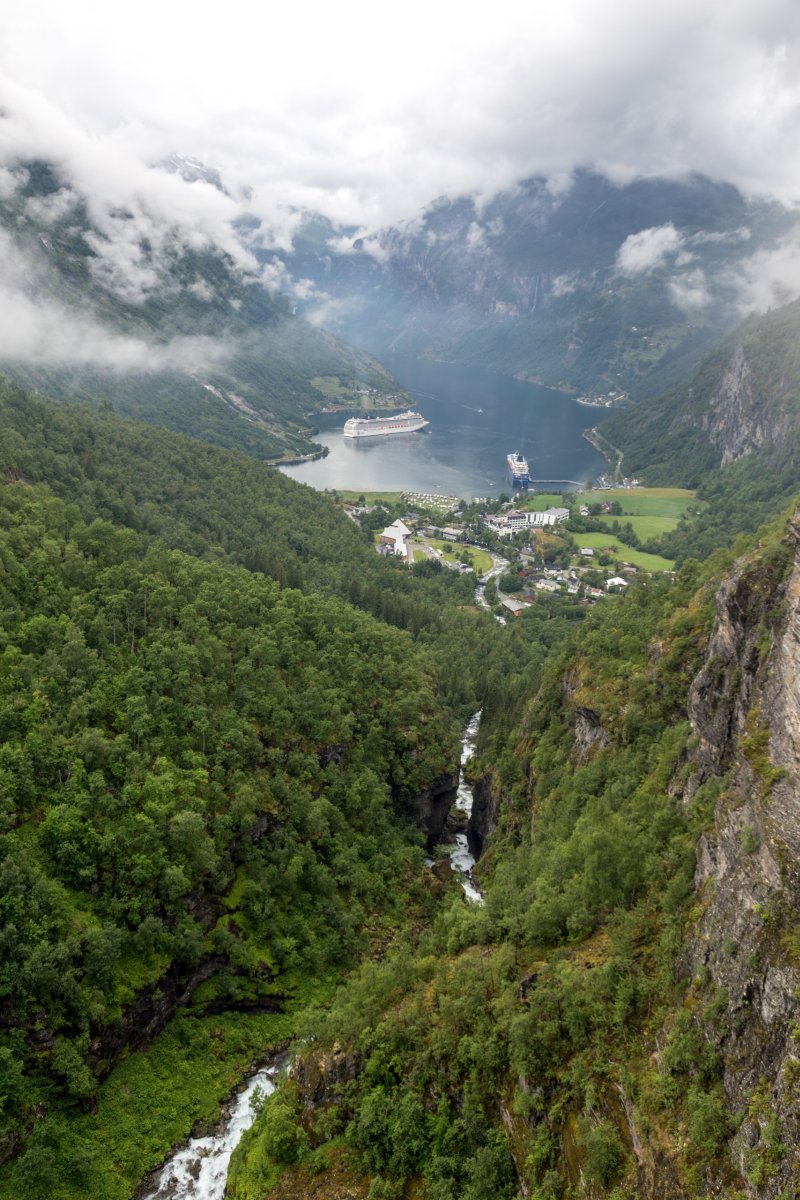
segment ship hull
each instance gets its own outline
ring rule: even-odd
[[[372,437],[394,436],[400,434],[417,432],[428,426],[429,422],[419,414],[402,414],[396,417],[378,418],[352,418],[346,422],[343,431],[343,437],[353,440]]]
[[[507,466],[512,486],[527,489],[530,483],[530,476],[527,461],[520,455],[516,454],[507,456]]]

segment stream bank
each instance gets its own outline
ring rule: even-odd
[[[283,1053],[273,1057],[247,1079],[242,1090],[235,1094],[223,1110],[212,1133],[193,1137],[145,1180],[136,1200],[224,1200],[231,1155],[243,1134],[254,1122],[260,1102],[274,1092],[278,1077],[288,1064],[288,1055]]]
[[[277,1079],[289,1060],[285,1053],[273,1057],[261,1068],[248,1078],[242,1090],[233,1096],[224,1108],[216,1125],[210,1133],[193,1137],[173,1153],[167,1161],[147,1178],[137,1194],[137,1200],[224,1200],[231,1156],[242,1136],[255,1120],[259,1097],[269,1096],[275,1089]],[[459,826],[448,849],[451,868],[470,903],[483,904],[483,895],[472,878],[477,858],[471,852],[468,833],[473,803],[472,787],[464,780],[464,768],[474,754],[481,715],[480,711],[473,716],[462,731],[459,782],[453,807],[459,815]]]
[[[470,902],[480,904],[484,902],[482,893],[475,883],[473,875],[476,859],[472,852],[469,830],[472,815],[473,801],[472,786],[464,780],[464,768],[475,753],[477,738],[481,715],[479,710],[469,721],[462,734],[460,763],[461,770],[454,808],[463,819],[462,826],[453,836],[453,843],[449,850],[450,865]]]

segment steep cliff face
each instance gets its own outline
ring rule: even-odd
[[[711,398],[709,408],[701,420],[701,428],[721,456],[719,465],[724,466],[767,442],[770,436],[770,427],[753,378],[753,372],[742,346],[738,345],[718,387]]]
[[[459,777],[457,768],[455,771],[447,772],[431,783],[429,787],[416,795],[403,806],[412,823],[425,835],[427,848],[431,851],[441,839],[450,809],[456,797]]]
[[[797,346],[800,327],[800,303],[795,302],[760,317],[750,318],[729,336],[704,361],[689,381],[648,405],[617,415],[604,425],[604,434],[624,450],[627,467],[641,471],[649,466],[658,478],[668,468],[671,479],[695,480],[710,470],[718,469],[759,452],[773,468],[798,467],[798,432],[800,428],[800,353]]]
[[[502,796],[496,778],[489,773],[480,777],[473,786],[473,805],[467,828],[467,837],[470,850],[476,859],[480,856],[487,839],[496,827],[502,801]]]
[[[719,1043],[726,1101],[732,1118],[731,1159],[746,1195],[765,1199],[794,1194],[800,1180],[800,1060],[798,1056],[800,949],[796,931],[800,892],[800,525],[796,516],[790,527],[791,553],[776,549],[771,556],[746,566],[720,588],[717,599],[718,620],[705,665],[690,688],[689,713],[698,741],[687,796],[712,780],[719,788],[713,828],[699,839],[695,885],[701,913],[686,947],[685,964],[705,999],[715,1001],[715,1026],[705,1017],[699,1022],[706,1037]]]

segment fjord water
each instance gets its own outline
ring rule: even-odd
[[[346,413],[329,414],[319,418],[320,435],[315,439],[329,448],[326,458],[284,469],[287,474],[318,489],[370,491],[385,490],[415,490],[452,494],[467,498],[496,495],[509,489],[505,458],[509,452],[519,450],[527,457],[534,479],[573,480],[583,483],[605,469],[604,460],[580,434],[595,422],[599,413],[560,393],[473,366],[391,357],[383,361],[413,397],[414,405],[432,424],[421,433],[352,441],[341,436]]]

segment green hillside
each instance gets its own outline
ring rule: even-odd
[[[416,942],[403,945],[385,963],[368,965],[339,992],[332,1008],[312,1016],[316,1044],[260,1116],[235,1155],[229,1190],[233,1200],[314,1196],[318,1171],[354,1196],[487,1200],[525,1195],[540,1200],[579,1197],[747,1195],[791,1195],[798,1176],[787,1143],[796,1136],[792,1113],[769,1107],[776,1081],[766,1060],[768,1030],[719,982],[727,962],[752,981],[784,958],[794,924],[792,883],[772,899],[772,934],[759,918],[740,946],[731,937],[742,896],[730,895],[722,929],[704,921],[714,894],[693,888],[697,839],[714,840],[714,828],[741,804],[749,786],[765,804],[779,776],[771,771],[755,707],[744,728],[736,770],[701,768],[692,723],[712,718],[721,693],[712,690],[704,717],[696,701],[687,720],[686,692],[698,671],[706,686],[723,668],[713,638],[718,572],[731,571],[731,560],[718,556],[712,569],[686,568],[676,581],[636,586],[626,597],[595,610],[569,645],[556,651],[517,727],[478,762],[472,773],[497,802],[496,825],[482,864],[483,907],[454,898]],[[724,683],[747,693],[781,636],[775,599],[783,595],[793,556],[781,521],[733,574],[741,621],[762,620],[756,659],[732,658]],[[753,827],[734,852],[758,878],[758,835]],[[747,1129],[751,1140],[743,1160],[730,1155]],[[701,963],[716,954],[713,973]]]
[[[138,274],[161,281],[158,287],[151,281],[143,295],[112,281],[98,267],[98,246],[108,246],[108,238],[93,227],[86,201],[78,196],[63,215],[40,205],[61,194],[62,182],[54,166],[39,162],[26,164],[27,181],[9,197],[0,198],[0,226],[24,261],[33,300],[76,323],[71,353],[79,354],[73,366],[68,353],[61,362],[58,354],[0,361],[0,371],[21,383],[59,398],[111,404],[123,414],[183,431],[264,458],[312,452],[313,414],[328,404],[331,396],[360,407],[362,388],[374,389],[381,398],[403,405],[408,397],[378,362],[295,316],[289,300],[239,269],[224,252],[175,246],[160,254],[143,242],[134,256]],[[100,362],[80,362],[81,342],[100,342]],[[126,366],[131,343],[140,348]]]
[[[794,302],[760,317],[751,317],[724,339],[687,381],[658,398],[629,409],[603,422],[601,432],[624,452],[624,471],[641,475],[646,483],[657,486],[679,484],[696,489],[701,508],[699,517],[681,520],[677,527],[646,547],[680,559],[690,556],[704,558],[721,545],[729,544],[741,530],[751,531],[787,506],[800,485],[800,367],[797,348],[800,325],[800,303]]]
[[[195,1013],[284,1006],[287,972],[315,973],[353,960],[382,922],[396,920],[411,894],[386,890],[386,877],[418,873],[422,853],[411,825],[417,795],[445,783],[455,763],[454,728],[440,701],[430,663],[406,635],[333,598],[303,594],[243,568],[205,562],[159,544],[146,549],[135,531],[98,518],[88,522],[43,487],[8,481],[0,489],[2,697],[0,904],[4,932],[0,965],[5,1091],[0,1145],[4,1154],[24,1146],[4,1194],[55,1197],[61,1172],[87,1188],[93,1169],[50,1121],[29,1138],[31,1116],[42,1102],[65,1121],[93,1102],[100,1078],[144,1035],[136,1014],[154,1033],[191,998]]]

